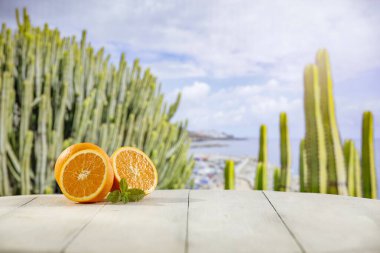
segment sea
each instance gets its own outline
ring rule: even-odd
[[[222,155],[226,156],[249,157],[258,157],[259,147],[259,138],[246,138],[248,139],[220,140],[214,140],[197,142],[193,142],[191,147],[190,152],[196,156],[199,155]],[[268,162],[276,167],[280,165],[280,139],[272,139],[268,138]],[[292,169],[292,175],[299,175],[299,151],[300,139],[291,139]],[[380,194],[380,139],[375,139],[375,161],[377,172],[378,188]],[[360,139],[354,139],[356,146],[360,151]]]

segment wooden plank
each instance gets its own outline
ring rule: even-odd
[[[37,196],[28,195],[24,195],[26,196],[12,196],[0,197],[0,217],[8,213],[33,200]]]
[[[188,225],[188,252],[216,252],[220,253],[229,252],[301,252],[297,244],[281,221],[279,217],[261,191],[251,191],[191,191],[190,196],[190,201]]]
[[[118,252],[122,251],[137,252],[291,252],[299,252],[302,247],[307,252],[380,252],[380,242],[378,238],[380,231],[380,201],[331,195],[268,192],[250,191],[191,191],[188,210],[188,191],[156,191],[142,201],[136,203],[109,205],[103,203],[82,205],[73,203],[61,195],[0,197],[0,252]]]
[[[265,193],[286,224],[307,252],[380,252],[380,201],[358,198],[330,195],[302,193],[293,193],[269,192]]]
[[[63,247],[71,241],[84,225],[88,223],[96,213],[105,204],[103,203],[82,205],[71,202],[62,195],[39,195],[36,199],[4,216],[0,217],[0,252],[60,252]]]
[[[168,191],[155,191],[140,202],[124,204],[106,205],[72,242],[64,252],[165,252],[184,252],[185,247],[187,216],[188,200],[188,190],[172,191]]]

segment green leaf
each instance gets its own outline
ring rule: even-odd
[[[113,203],[116,203],[120,201],[121,199],[121,194],[119,190],[115,190],[115,191],[109,193],[107,197],[107,201],[109,201]]]
[[[122,194],[121,192],[121,199],[124,204],[125,204],[129,202],[129,197],[127,192],[123,192]]]
[[[128,189],[127,191],[129,199],[129,200],[133,202],[138,201],[144,198],[145,194],[143,190],[139,189]]]
[[[120,189],[123,191],[116,190],[112,192],[108,193],[107,200],[113,203],[116,203],[121,201],[125,204],[131,201],[133,202],[138,201],[144,198],[145,194],[143,190],[139,189],[129,189],[127,188],[127,184],[125,179],[120,180]]]
[[[127,182],[125,178],[122,178],[120,182],[120,188],[121,192],[126,192],[128,190],[128,186]]]

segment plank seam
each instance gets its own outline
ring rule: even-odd
[[[264,191],[262,191],[263,194],[270,204],[278,216],[285,227],[288,231],[291,236],[294,240],[301,250],[301,252],[305,253],[306,252],[304,248],[293,232],[291,230],[285,222],[277,210],[274,206],[272,202],[270,200],[268,196],[266,195]]]
[[[4,218],[3,217],[8,215],[14,211],[24,206],[25,206],[37,198],[39,196],[35,196],[37,197],[34,197],[26,202],[12,209],[0,216],[0,218]]]
[[[65,252],[70,245],[79,235],[93,220],[96,216],[107,204],[106,202],[104,205],[100,207],[90,219],[77,231],[74,235],[64,246],[60,252],[63,253]]]
[[[185,244],[185,248],[184,252],[187,253],[188,253],[189,247],[189,211],[190,195],[190,189],[188,192],[188,196],[187,213],[186,227]]]

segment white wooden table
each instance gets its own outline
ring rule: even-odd
[[[0,197],[0,252],[163,252],[167,253],[174,252],[309,252],[380,252],[380,201],[340,196],[311,194],[252,191],[199,191],[180,190],[176,191],[156,191],[142,201],[125,205],[104,203],[90,204],[75,204],[61,195],[40,195],[5,197]]]

